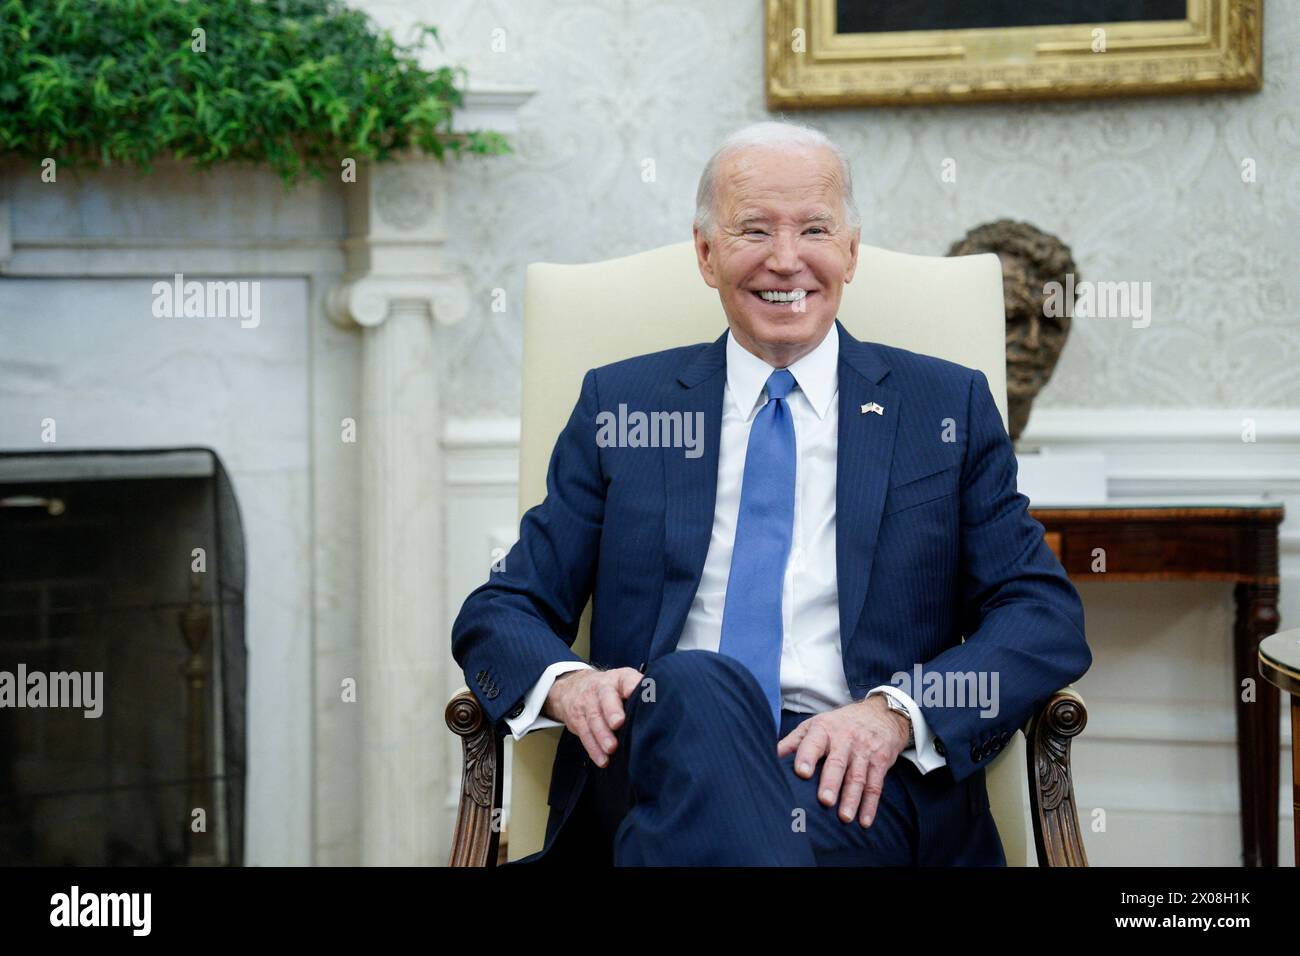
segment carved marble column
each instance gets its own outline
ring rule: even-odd
[[[442,865],[447,837],[441,806],[445,789],[441,763],[446,655],[440,601],[442,540],[439,492],[442,482],[439,409],[434,324],[460,321],[469,306],[464,282],[442,266],[444,185],[448,171],[435,160],[422,158],[359,168],[357,183],[349,185],[348,274],[328,296],[328,312],[336,322],[361,326],[363,336],[362,400],[355,427],[362,478],[361,672],[356,690],[363,724],[360,737],[361,864],[366,865]]]

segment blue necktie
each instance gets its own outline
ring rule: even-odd
[[[780,725],[780,670],[783,639],[782,596],[785,569],[791,545],[795,491],[796,447],[794,425],[786,398],[796,383],[792,373],[784,369],[773,371],[766,384],[769,400],[757,413],[749,434],[734,547],[725,599],[719,651],[739,660],[755,675],[768,700],[778,732]]]

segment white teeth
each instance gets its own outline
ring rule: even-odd
[[[784,303],[796,301],[804,298],[807,294],[806,290],[801,289],[797,289],[789,292],[777,291],[758,291],[760,297],[769,302],[777,302]]]

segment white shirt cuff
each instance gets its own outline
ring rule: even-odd
[[[548,693],[556,678],[565,673],[582,669],[592,669],[590,664],[580,661],[565,660],[556,662],[548,666],[526,695],[522,712],[517,717],[505,719],[511,731],[513,739],[519,740],[532,731],[553,727],[563,726],[560,722],[540,714]]]
[[[906,707],[912,723],[915,746],[902,751],[901,756],[906,757],[924,774],[947,764],[946,758],[938,753],[934,746],[934,737],[918,705],[910,696],[898,688],[891,685],[882,685],[869,691],[866,697],[878,693],[885,693],[901,703]]]

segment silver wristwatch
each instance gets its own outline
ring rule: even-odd
[[[915,736],[910,714],[906,706],[891,695],[882,692],[881,696],[885,697],[888,708],[892,711],[900,713],[907,719],[908,729],[908,743],[907,748],[911,748],[915,746]]]

